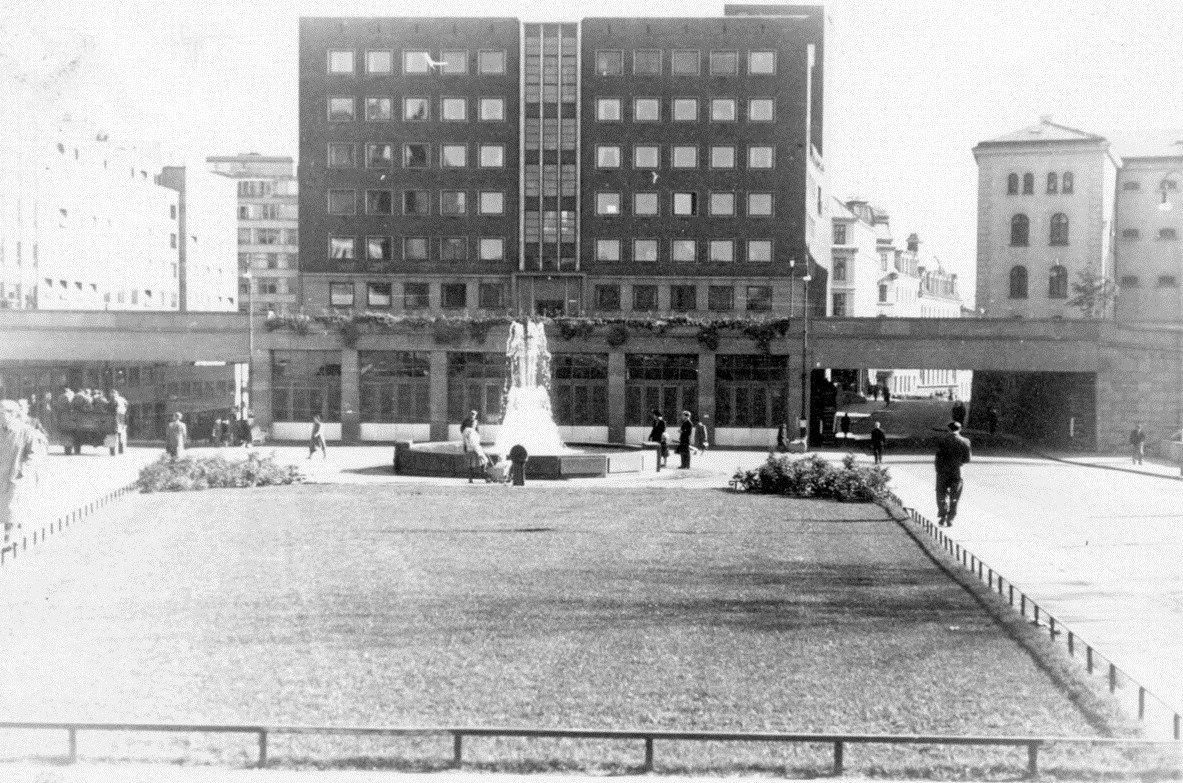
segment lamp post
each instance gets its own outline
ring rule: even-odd
[[[1183,277],[1183,263],[1180,263],[1175,276],[1176,288],[1179,293],[1179,304],[1176,315],[1176,322],[1178,343],[1179,381],[1176,385],[1180,398],[1178,402],[1179,409],[1176,423],[1180,425],[1180,476],[1183,477],[1183,288],[1180,284]],[[1177,189],[1176,182],[1172,177],[1176,177],[1181,174],[1177,171],[1168,171],[1160,182],[1161,199],[1158,208],[1163,214],[1172,210],[1173,205],[1168,196],[1168,189]],[[1176,251],[1177,258],[1183,259],[1183,255]]]
[[[800,436],[803,442],[803,449],[808,450],[808,437],[809,417],[807,409],[807,396],[806,387],[809,376],[808,353],[809,301],[808,293],[811,275],[807,273],[802,278],[804,285],[803,314],[804,312],[802,350],[802,366],[800,396],[800,415],[799,424]]]
[[[253,407],[253,373],[250,368],[254,357],[254,335],[253,328],[254,304],[254,291],[252,270],[248,267],[243,276],[247,282],[248,292],[248,361],[246,366],[247,376],[247,399],[242,411],[243,418],[249,418],[250,411]]]

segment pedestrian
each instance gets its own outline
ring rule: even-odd
[[[694,421],[694,446],[700,454],[705,452],[709,446],[707,427],[700,417],[696,417]]]
[[[253,444],[253,431],[251,415],[249,413],[237,422],[238,436],[244,448],[251,448]]]
[[[468,473],[469,483],[473,483],[475,471],[479,468],[481,475],[487,479],[486,471],[490,460],[483,450],[478,427],[474,424],[463,430],[464,449],[468,456]]]
[[[991,403],[987,410],[987,422],[989,434],[994,435],[996,432],[998,427],[1000,415],[999,411],[995,404]]]
[[[840,421],[840,427],[844,441],[848,441],[850,437],[851,427],[851,419],[848,412],[844,411]]]
[[[16,533],[21,527],[18,509],[31,490],[29,486],[36,457],[34,439],[27,424],[22,421],[18,404],[11,400],[0,400],[0,529],[3,533],[4,546],[15,539]]]
[[[655,443],[656,463],[656,470],[660,471],[665,464],[665,459],[668,455],[668,445],[665,437],[666,429],[666,423],[660,411],[655,408],[651,413],[652,428],[649,437],[649,441]]]
[[[883,385],[882,391],[885,407],[889,407],[891,402],[891,392],[887,385]]]
[[[939,526],[951,526],[957,513],[957,508],[964,484],[961,474],[961,466],[971,461],[971,444],[969,440],[960,435],[961,425],[953,420],[947,426],[949,431],[939,437],[935,457],[936,481],[936,495]]]
[[[170,458],[176,460],[184,458],[187,438],[187,427],[180,412],[175,412],[172,421],[168,424],[166,432],[166,451]]]
[[[524,486],[525,482],[525,466],[528,460],[528,453],[524,446],[520,444],[515,444],[509,451],[507,456],[511,464],[510,471],[512,486]]]
[[[780,453],[786,453],[789,449],[789,443],[790,441],[788,427],[786,423],[782,422],[778,427],[777,436],[777,451]]]
[[[678,469],[690,469],[691,450],[694,428],[690,411],[683,411],[679,429],[679,440],[677,450],[681,457],[681,463]]]
[[[1132,452],[1133,464],[1139,465],[1143,464],[1144,453],[1146,436],[1141,423],[1138,423],[1129,436],[1129,442],[1132,448]]]
[[[876,383],[871,385],[870,389],[872,398],[877,401],[879,397],[880,389],[879,385],[880,384]]]
[[[212,427],[210,439],[210,445],[218,445],[221,441],[223,422],[220,418],[215,418]]]
[[[951,414],[952,421],[955,421],[964,427],[967,411],[964,402],[957,398],[952,405]]]
[[[319,415],[314,415],[312,421],[312,427],[309,444],[309,454],[308,459],[311,460],[318,449],[322,454],[322,458],[327,460],[327,445],[325,436],[323,430],[323,424]]]
[[[882,463],[883,452],[886,441],[886,436],[881,427],[880,422],[876,421],[870,435],[870,440],[873,458],[875,464]]]

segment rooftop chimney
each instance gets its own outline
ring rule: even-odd
[[[1039,116],[1040,123],[1044,124],[1048,124],[1052,123],[1052,115],[1048,114],[1044,114]]]

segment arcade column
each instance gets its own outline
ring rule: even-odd
[[[698,356],[698,410],[694,413],[706,424],[709,438],[713,442],[715,422],[716,392],[715,378],[716,372],[716,355],[714,351],[701,351]]]
[[[444,441],[448,439],[448,404],[447,351],[441,350],[432,350],[430,354],[429,378],[430,386],[429,403],[430,437],[432,441]]]
[[[360,371],[359,352],[354,348],[345,347],[341,354],[341,425],[342,441],[346,443],[360,443],[360,424],[361,420],[360,403]]]
[[[625,443],[626,429],[626,369],[625,352],[618,350],[611,350],[608,355],[608,440],[612,443]]]

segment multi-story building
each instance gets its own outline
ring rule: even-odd
[[[218,156],[206,158],[210,170],[237,180],[238,213],[239,311],[246,312],[253,306],[256,312],[288,313],[299,309],[298,222],[298,186],[292,157],[283,156],[262,156],[255,152],[231,156]]]
[[[237,237],[236,211],[237,195],[235,183],[223,177],[198,168],[183,166],[166,166],[161,170],[160,183],[178,192],[178,224],[181,309],[187,311],[236,311],[238,294]]]
[[[881,271],[875,210],[865,201],[853,199],[845,203],[835,197],[831,206],[832,235],[831,262],[831,314],[835,317],[873,317],[879,314],[877,292]]]

